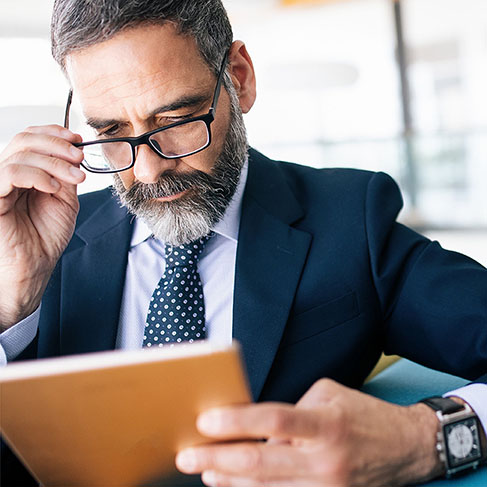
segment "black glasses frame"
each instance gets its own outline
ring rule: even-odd
[[[211,124],[214,120],[224,74],[229,54],[228,50],[225,55],[219,72],[210,110],[206,114],[171,124],[167,126],[147,132],[137,137],[125,137],[90,141],[79,143],[73,143],[74,146],[79,148],[97,144],[102,144],[116,142],[126,142],[130,144],[132,149],[132,161],[130,165],[122,169],[97,170],[92,168],[81,162],[81,164],[88,172],[106,174],[122,172],[130,169],[135,165],[138,145],[147,145],[159,156],[165,159],[178,159],[199,153],[209,147],[212,141]],[[186,154],[175,156],[168,156],[163,154],[149,138],[153,135],[178,126],[194,122],[202,121],[206,124],[208,133],[208,139],[206,144],[202,147]],[[69,92],[65,110],[64,123],[64,127],[69,129],[69,117],[73,94],[72,88]]]

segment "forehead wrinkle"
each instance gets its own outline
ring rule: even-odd
[[[111,96],[115,101],[124,101],[132,98],[136,99],[144,96],[150,92],[156,90],[169,95],[176,93],[173,99],[183,96],[201,92],[200,88],[202,84],[208,85],[210,82],[200,80],[196,83],[191,82],[186,76],[182,75],[171,80],[161,80],[162,73],[159,70],[145,75],[140,78],[131,79],[113,86],[106,87],[100,91],[96,91],[96,87],[99,82],[103,84],[101,77],[92,82],[90,91],[83,93],[83,97],[86,101],[91,100],[95,100],[101,97]],[[94,89],[96,93],[90,94]],[[164,102],[158,105],[168,104]],[[86,89],[90,88],[87,84]],[[133,84],[133,89],[130,88]]]
[[[98,77],[85,85],[80,86],[80,91],[84,94],[83,98],[90,99],[94,99],[112,93],[116,99],[124,99],[131,95],[131,92],[123,96],[116,93],[121,90],[129,90],[131,85],[140,83],[138,79],[128,79],[122,82],[118,81],[115,85],[107,86],[106,80],[115,79],[119,80],[119,73],[112,73],[108,75]],[[159,73],[151,73],[143,77],[147,80],[142,84],[150,84],[151,78],[157,77]],[[152,86],[145,91],[146,92],[150,89],[155,88]],[[101,83],[101,89],[97,88]]]
[[[121,111],[124,115],[107,116],[107,112],[97,114],[99,109],[104,110],[104,106],[97,105],[96,107],[92,107],[92,114],[89,107],[84,111],[85,119],[114,120],[121,122],[129,121],[136,113],[136,119],[141,120],[147,120],[154,116],[154,110],[160,107],[176,102],[182,98],[194,95],[201,95],[210,98],[212,93],[203,93],[200,89],[198,90],[190,84],[178,91],[177,95],[170,98],[166,96],[162,97],[147,97],[147,99],[138,101],[138,99],[143,98],[146,94],[154,89],[153,87],[148,87],[144,90],[136,94],[132,93],[128,93],[123,96],[119,96],[115,99],[122,102],[125,100],[130,99],[132,107],[120,107]]]

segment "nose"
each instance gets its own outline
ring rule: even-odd
[[[137,147],[136,158],[134,168],[134,174],[137,180],[146,184],[151,184],[157,182],[159,178],[165,171],[174,169],[176,167],[177,161],[173,159],[165,159],[161,157],[156,153],[147,145],[140,145]]]

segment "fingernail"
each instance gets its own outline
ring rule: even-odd
[[[217,485],[217,477],[215,472],[213,471],[204,471],[202,475],[202,479],[203,483],[210,487]]]
[[[84,175],[84,173],[79,169],[73,166],[72,165],[69,169],[71,175],[77,179],[79,179],[83,177]]]
[[[51,179],[50,183],[52,187],[56,190],[59,190],[61,188],[61,184],[56,180],[55,179]]]
[[[81,150],[74,146],[73,145],[70,149],[71,153],[74,157],[78,158],[84,153]]]
[[[182,471],[189,473],[194,472],[197,466],[197,460],[195,452],[193,449],[186,449],[179,453],[176,457],[176,463],[178,468]]]
[[[222,420],[222,415],[220,411],[216,410],[212,410],[201,414],[197,420],[197,428],[202,432],[211,434],[220,432]]]

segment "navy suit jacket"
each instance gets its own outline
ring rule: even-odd
[[[440,246],[395,221],[403,202],[396,184],[386,174],[344,169],[317,169],[271,160],[250,149],[248,180],[244,194],[237,252],[232,335],[241,343],[253,396],[257,400],[297,401],[316,380],[327,376],[351,387],[360,387],[382,353],[397,354],[429,367],[473,380],[487,381],[487,270],[474,261],[460,254],[443,250]],[[108,189],[83,196],[75,234],[54,272],[43,299],[38,337],[20,358],[57,356],[114,349],[133,220]]]

